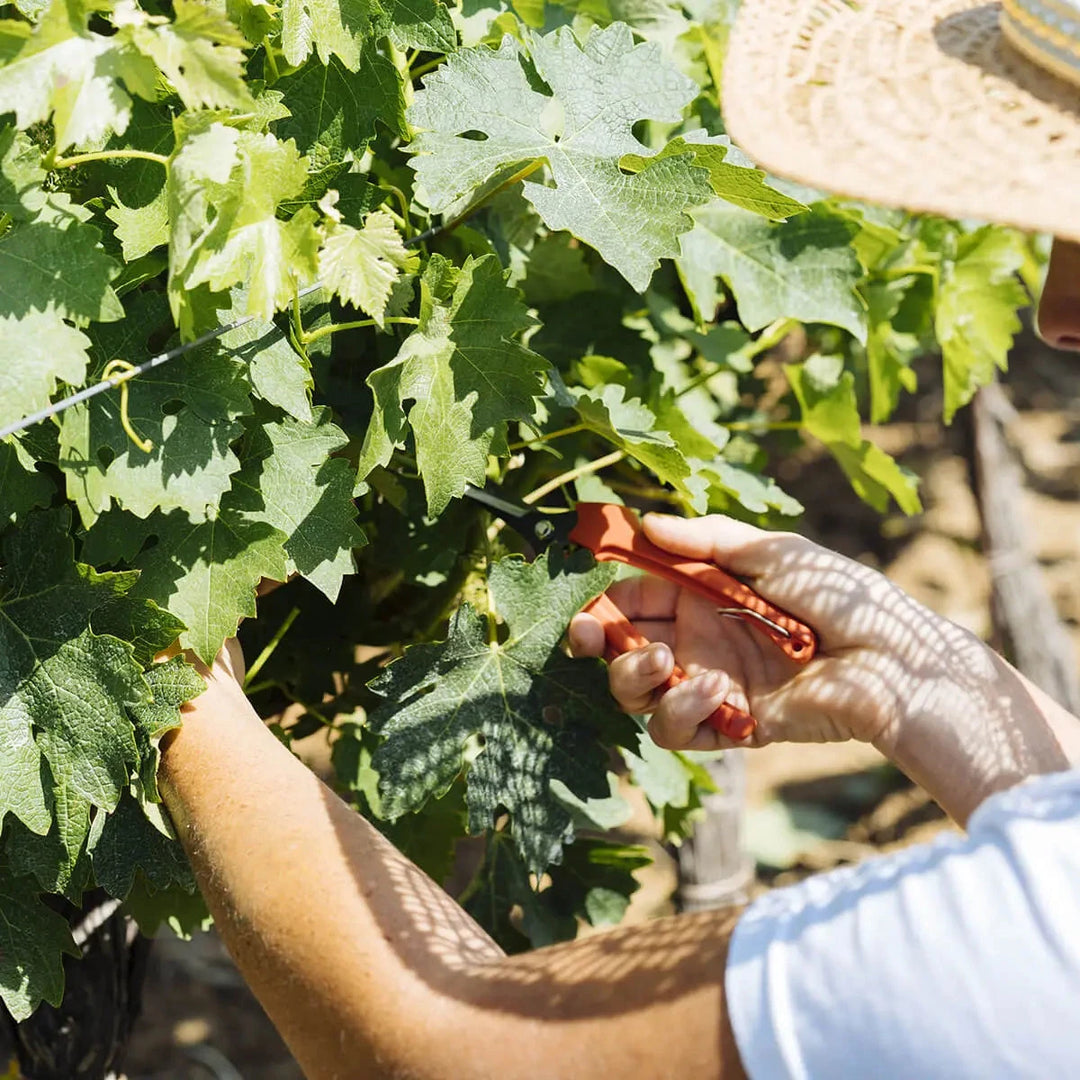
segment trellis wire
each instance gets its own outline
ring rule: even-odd
[[[247,315],[233,322],[220,325],[191,341],[163,352],[126,371],[102,380],[42,409],[0,429],[0,441],[7,438],[56,415],[126,381],[182,356],[231,331],[239,328],[254,320],[256,315]],[[323,288],[321,283],[317,282],[299,291],[298,296],[303,297]]]

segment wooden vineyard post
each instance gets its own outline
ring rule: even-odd
[[[982,523],[982,547],[990,567],[993,585],[992,612],[996,644],[1024,675],[1073,713],[1080,711],[1080,690],[1074,646],[1055,608],[1028,539],[1022,507],[1024,476],[1018,456],[1007,440],[1005,428],[1015,413],[1001,386],[995,382],[978,391],[969,410],[971,459],[974,487]]]
[[[746,784],[745,750],[728,750],[720,758],[707,762],[705,766],[718,790],[701,798],[705,815],[697,824],[694,832],[677,850],[679,880],[676,900],[679,910],[689,912],[746,903],[754,874],[753,862],[743,850]]]

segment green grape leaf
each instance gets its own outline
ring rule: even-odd
[[[900,277],[889,280],[871,281],[864,288],[868,309],[868,332],[866,346],[871,408],[870,417],[872,424],[885,422],[896,408],[901,390],[914,392],[917,384],[915,372],[909,365],[922,349],[919,336],[903,329],[898,319],[901,308],[912,289],[912,277]]]
[[[377,465],[387,465],[395,447],[404,444],[408,426],[412,429],[430,513],[437,517],[453,498],[461,497],[466,483],[483,485],[489,452],[505,443],[506,423],[512,420],[529,421],[535,410],[535,398],[542,390],[543,359],[512,339],[535,324],[516,291],[507,285],[496,256],[490,255],[477,260],[467,258],[449,298],[437,299],[428,273],[423,281],[420,325],[404,342],[395,360],[372,373],[367,381],[375,396],[375,407],[362,449],[359,472],[361,480]],[[405,402],[414,401],[406,416]]]
[[[410,48],[441,54],[452,53],[457,47],[457,36],[450,13],[440,0],[384,0],[383,4],[389,21],[389,31],[394,44],[403,49]]]
[[[176,936],[184,940],[190,939],[196,932],[209,930],[213,922],[201,893],[197,890],[190,892],[180,885],[174,885],[164,889],[154,889],[140,871],[135,877],[134,883],[124,902],[122,910],[134,919],[144,935],[153,938],[163,926],[167,926]]]
[[[287,572],[299,572],[335,602],[344,576],[355,571],[352,549],[367,542],[364,533],[357,527],[353,493],[356,477],[348,460],[331,456],[348,444],[348,437],[332,422],[329,408],[316,408],[310,424],[288,417],[252,428],[243,447],[243,467],[235,481],[235,495],[229,499],[229,507],[241,510],[250,520],[268,524],[286,535]]]
[[[551,782],[551,788],[562,803],[570,809],[575,830],[597,830],[606,831],[617,828],[627,823],[633,815],[633,809],[630,804],[619,792],[619,779],[614,773],[608,772],[609,792],[605,797],[580,799],[573,795],[561,782],[556,780]]]
[[[134,207],[126,206],[115,188],[109,188],[109,193],[114,205],[105,211],[106,217],[115,223],[114,235],[120,243],[124,260],[131,263],[157,247],[168,243],[169,235],[168,208],[164,185],[155,197],[145,205]]]
[[[785,365],[785,371],[802,411],[801,422],[805,430],[824,444],[840,464],[858,495],[880,512],[886,511],[891,496],[905,514],[919,513],[922,509],[917,490],[918,478],[903,469],[887,454],[862,436],[852,372],[843,371],[842,358],[815,356],[802,365]]]
[[[260,44],[278,28],[277,18],[279,6],[272,0],[225,0],[225,9],[231,21],[241,30],[248,42],[254,45]]]
[[[694,166],[692,153],[665,158],[634,174],[619,170],[621,158],[648,150],[631,133],[638,120],[677,121],[695,93],[694,84],[669,66],[655,43],[636,44],[627,25],[616,23],[603,30],[593,30],[581,45],[568,27],[545,36],[526,34],[532,64],[552,94],[541,93],[529,79],[523,47],[509,35],[496,52],[480,49],[458,51],[426,79],[407,115],[418,133],[411,146],[418,184],[436,213],[476,189],[529,162],[546,161],[555,186],[526,181],[524,192],[550,230],[566,229],[596,249],[637,291],[644,291],[660,258],[679,255],[678,238],[694,224],[686,211],[713,198],[706,169]]]
[[[354,796],[357,807],[390,839],[393,845],[437,883],[444,883],[452,871],[456,842],[465,835],[467,818],[463,783],[456,781],[444,795],[429,800],[421,812],[401,816],[394,822],[385,821],[378,790],[379,775],[372,765],[372,757],[378,740],[369,728],[353,722],[348,722],[340,726],[332,747],[332,762],[336,779]]]
[[[359,157],[377,134],[376,121],[380,121],[393,133],[405,137],[408,132],[405,116],[405,100],[400,76],[390,59],[373,50],[366,50],[355,74],[344,68],[340,61],[332,59],[326,65],[308,64],[295,73],[280,80],[277,86],[284,94],[283,103],[292,114],[275,125],[277,136],[283,140],[292,139],[309,160],[309,169],[320,170],[353,157]]]
[[[694,212],[696,227],[682,238],[682,254],[676,262],[700,320],[711,323],[718,301],[716,278],[722,276],[735,298],[741,321],[749,331],[758,331],[779,318],[792,318],[811,323],[826,323],[844,328],[861,342],[866,336],[866,313],[856,288],[864,273],[850,242],[858,227],[852,222],[818,206],[779,225],[738,207],[715,203]]]
[[[130,119],[132,100],[128,91],[153,99],[157,74],[154,63],[131,48],[129,34],[124,30],[112,36],[89,31],[88,16],[99,6],[90,0],[52,0],[36,26],[16,20],[0,20],[0,55],[7,61],[0,69],[0,112],[14,112],[18,126],[23,129],[52,118],[58,152],[72,145],[100,143],[109,133],[123,133]]]
[[[83,382],[88,362],[87,348],[91,342],[84,334],[70,326],[50,307],[43,311],[30,313],[21,318],[0,315],[0,331],[11,359],[0,367],[0,416],[3,422],[11,422],[47,406],[58,380],[78,386]]]
[[[502,807],[511,814],[515,841],[530,870],[540,872],[560,858],[562,846],[574,831],[570,811],[551,790],[551,781],[560,780],[579,799],[609,794],[605,756],[596,734],[605,728],[620,734],[629,722],[607,700],[601,666],[567,658],[558,646],[571,616],[612,581],[615,572],[606,564],[594,565],[587,551],[566,556],[553,550],[530,564],[514,557],[499,561],[489,573],[490,602],[505,622],[508,637],[501,643],[488,643],[486,620],[466,604],[454,615],[446,642],[413,646],[369,686],[387,701],[371,714],[372,728],[385,737],[374,756],[384,814],[392,819],[418,809],[433,795],[445,790],[466,764],[467,744],[479,736],[483,747],[468,766],[467,795],[470,831],[476,833],[492,827]]]
[[[34,832],[44,832],[51,815],[42,812],[41,756],[46,760],[53,779],[98,807],[110,809],[116,805],[137,755],[133,729],[124,707],[148,701],[151,693],[129,644],[93,632],[90,618],[96,609],[132,589],[134,574],[100,574],[74,561],[67,510],[34,513],[3,541],[0,582],[0,653],[6,658],[0,682],[0,765],[5,781],[0,790],[0,818],[10,810]]]
[[[323,65],[327,64],[332,56],[337,56],[348,70],[356,71],[360,65],[361,45],[372,29],[372,17],[377,9],[372,0],[282,0],[281,8],[282,28],[282,48],[288,63],[295,67],[301,65],[314,49]]]
[[[128,382],[128,420],[140,438],[153,444],[149,450],[134,444],[123,424],[121,390],[108,391],[64,412],[61,422],[60,463],[66,474],[68,495],[75,502],[87,527],[114,502],[141,518],[156,510],[181,509],[194,520],[203,520],[228,489],[240,463],[229,445],[243,430],[236,417],[251,410],[241,362],[212,347],[191,352]],[[127,319],[113,327],[94,328],[96,361],[90,376],[97,381],[112,358],[148,354],[147,340],[168,316],[159,293],[140,293],[131,305]]]
[[[270,134],[239,130],[216,123],[185,138],[170,167],[168,186],[169,217],[172,225],[169,259],[169,293],[173,312],[185,337],[195,334],[197,319],[188,294],[202,283],[219,292],[241,282],[247,285],[247,312],[267,318],[291,300],[297,287],[316,279],[319,238],[314,210],[305,206],[286,222],[276,216],[278,203],[301,195],[308,179],[305,161],[292,142],[281,142]]]
[[[235,635],[241,617],[256,615],[255,590],[262,577],[283,581],[286,577],[285,534],[263,522],[249,520],[238,511],[225,507],[214,518],[195,524],[180,512],[154,516],[146,521],[145,532],[158,538],[157,544],[137,556],[134,566],[142,572],[131,595],[152,600],[183,621],[188,628],[180,637],[181,646],[192,649],[205,663],[211,664],[225,639]]]
[[[710,791],[715,789],[706,771],[683,754],[659,747],[648,735],[640,734],[636,743],[636,752],[623,748],[621,752],[635,784],[640,787],[653,807],[657,809],[667,806],[682,808],[690,804],[693,787],[701,787]]]
[[[0,862],[0,998],[15,1021],[26,1020],[43,1000],[59,1007],[64,987],[63,954],[78,955],[66,920],[40,902],[38,888],[30,878],[13,876]]]
[[[944,410],[945,422],[951,422],[956,410],[969,402],[978,387],[992,381],[996,369],[1005,369],[1013,339],[1022,327],[1017,311],[1030,303],[1026,290],[1015,275],[1024,261],[1023,245],[1017,234],[989,226],[959,238],[955,260],[947,260],[942,271],[935,312],[935,332],[943,354],[945,391]]]
[[[311,397],[313,382],[309,361],[292,348],[286,335],[276,323],[256,317],[252,318],[218,338],[218,345],[223,352],[246,365],[248,376],[255,394],[263,400],[282,409],[298,420],[308,422],[312,420]],[[247,306],[246,292],[241,286],[231,290],[229,306],[218,308],[217,317],[221,325],[240,321]]]
[[[90,828],[90,803],[67,786],[50,784],[49,797],[53,822],[46,837],[37,836],[17,820],[6,827],[5,832],[7,858],[13,874],[33,876],[45,891],[64,895],[73,902],[78,902],[89,877],[89,864],[85,847]]]
[[[594,390],[575,389],[576,408],[582,424],[649,468],[662,481],[671,484],[700,514],[706,510],[706,484],[698,476],[671,433],[658,426],[656,415],[640,399],[628,397],[626,388],[616,383],[609,383]]]
[[[489,934],[506,953],[515,954],[536,946],[571,939],[576,935],[576,924],[572,918],[558,919],[544,904],[540,894],[533,889],[528,870],[511,839],[504,831],[488,835],[484,858],[469,889],[461,898],[463,907]]]
[[[709,179],[714,193],[734,205],[774,221],[781,221],[809,210],[806,205],[769,186],[764,172],[756,168],[731,142],[729,136],[709,136],[701,131],[693,131],[669,141],[659,153],[651,157],[629,154],[623,156],[619,163],[621,169],[637,173],[668,157],[692,153],[694,164],[709,169]]]
[[[48,198],[42,186],[47,174],[41,164],[40,150],[24,133],[10,126],[5,126],[0,131],[0,212],[9,215],[14,221],[25,221],[35,217],[44,206]]]
[[[506,833],[489,835],[485,859],[463,900],[465,908],[507,952],[513,953],[575,938],[580,919],[596,927],[620,922],[633,894],[640,886],[633,873],[653,862],[646,847],[614,844],[599,839],[581,839],[566,847],[562,863],[549,869],[550,884],[539,893],[533,887],[527,869]]]
[[[464,785],[456,782],[445,795],[428,801],[421,813],[404,815],[393,822],[379,822],[379,827],[401,853],[439,884],[444,884],[452,873],[457,842],[466,833],[467,815],[464,797]]]
[[[15,223],[0,239],[0,317],[21,317],[47,311],[82,326],[92,321],[109,321],[123,318],[123,309],[110,283],[119,271],[119,265],[101,249],[99,230],[82,222],[74,213],[63,213],[47,206],[35,220]]]
[[[132,645],[136,662],[147,669],[154,664],[155,657],[175,642],[184,628],[183,623],[151,601],[133,598],[129,595],[121,595],[107,602],[93,612],[91,623],[94,633],[111,635]],[[145,676],[153,692],[154,680],[148,671]],[[127,516],[117,512],[117,516],[129,521]],[[142,526],[142,522],[135,522],[137,532]],[[84,544],[84,558],[87,552]]]
[[[173,86],[187,109],[212,108],[247,110],[253,107],[254,102],[244,80],[244,37],[227,16],[201,0],[173,0],[174,21],[146,16],[130,7],[125,8],[131,40],[136,49],[151,59]]]
[[[415,267],[416,260],[405,247],[392,217],[384,211],[375,211],[367,216],[362,227],[358,229],[343,223],[341,214],[334,208],[337,192],[332,192],[318,204],[326,216],[323,245],[319,255],[319,274],[322,284],[345,303],[368,313],[381,328],[385,310],[393,288],[402,270]]]
[[[95,881],[111,895],[120,899],[126,898],[134,884],[136,874],[139,870],[154,889],[165,889],[175,885],[189,892],[194,891],[195,883],[188,861],[174,835],[163,832],[159,808],[152,804],[144,808],[132,795],[126,794],[111,814],[99,814],[94,821],[88,844]],[[159,818],[157,824],[151,816]]]
[[[25,516],[27,512],[36,507],[47,506],[55,489],[48,476],[36,470],[34,459],[16,439],[8,439],[0,443],[0,525],[9,524]],[[0,406],[0,416],[6,417],[8,413],[5,406]],[[0,386],[3,382],[3,374],[0,374]]]
[[[540,893],[540,900],[560,921],[571,920],[576,924],[579,918],[596,927],[614,925],[622,920],[632,896],[640,886],[633,873],[650,865],[653,861],[647,847],[612,843],[597,839],[580,839],[567,847],[562,862],[550,871],[551,885]],[[534,948],[554,942],[532,940]]]
[[[163,735],[181,725],[180,706],[200,695],[205,688],[205,684],[194,668],[178,655],[161,663],[151,664],[144,674],[154,696],[151,703],[129,707],[129,712],[134,725],[140,760],[138,776],[142,798],[153,802],[160,802],[157,778],[160,755],[159,743]],[[184,628],[180,623],[174,633],[174,640]]]
[[[708,483],[708,504],[711,511],[729,511],[732,501],[753,514],[766,514],[772,511],[788,516],[802,515],[804,508],[800,503],[781,489],[772,478],[753,471],[738,464],[720,458],[697,470],[697,475]]]
[[[525,266],[525,276],[519,283],[527,303],[534,307],[576,298],[595,289],[595,283],[592,273],[585,260],[585,251],[569,233],[562,232],[545,236],[531,247]]]

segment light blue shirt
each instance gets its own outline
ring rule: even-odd
[[[858,1078],[862,1080],[990,1080],[1080,1078],[1080,770],[1041,777],[987,799],[970,818],[968,836],[944,835],[933,842],[815,877],[761,897],[744,914],[732,937],[726,979],[728,1006],[740,1053],[751,1080]]]

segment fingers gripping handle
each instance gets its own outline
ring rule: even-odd
[[[610,660],[623,653],[648,646],[649,641],[641,635],[624,614],[606,594],[602,594],[583,609],[602,624],[609,647],[607,656]],[[742,740],[752,733],[755,723],[753,717],[725,701],[705,721],[721,733],[734,740]],[[666,691],[688,677],[677,664],[661,689]]]
[[[577,503],[577,522],[569,536],[570,540],[592,550],[598,561],[619,561],[646,571],[714,601],[719,607],[742,610],[749,624],[769,636],[778,649],[797,662],[804,663],[813,658],[817,648],[817,639],[812,629],[768,602],[751,588],[712,564],[682,558],[653,545],[642,532],[636,513],[627,507],[603,503]]]

